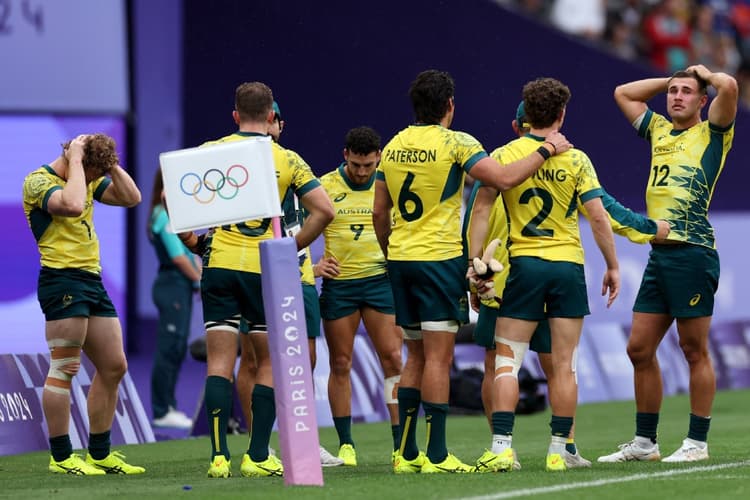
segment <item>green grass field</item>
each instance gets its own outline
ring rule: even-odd
[[[36,498],[73,499],[116,497],[125,498],[236,498],[249,496],[266,499],[289,498],[412,499],[425,498],[485,500],[529,496],[560,499],[685,498],[750,499],[750,391],[721,391],[716,398],[710,438],[711,460],[689,464],[644,463],[594,464],[593,468],[571,470],[564,473],[544,472],[544,460],[549,438],[549,413],[517,417],[513,441],[524,469],[512,473],[449,475],[393,475],[390,466],[390,427],[385,423],[354,425],[353,433],[357,446],[359,466],[355,468],[324,468],[325,487],[286,487],[281,478],[251,479],[239,476],[239,461],[247,446],[247,437],[229,436],[235,477],[223,480],[206,478],[209,445],[207,437],[116,448],[126,454],[129,462],[145,466],[147,473],[139,476],[76,477],[47,473],[48,453],[42,452],[0,457],[0,498]],[[577,442],[584,456],[595,462],[597,456],[614,451],[617,444],[631,439],[634,428],[634,402],[581,405],[577,420]],[[490,443],[488,426],[483,416],[450,416],[448,424],[448,439],[450,450],[466,462],[473,462]],[[685,396],[666,398],[661,415],[659,441],[664,457],[676,449],[687,432],[689,402]],[[333,428],[321,429],[321,443],[334,452],[338,445]],[[417,431],[424,441],[424,423],[421,419]],[[275,434],[271,444],[279,448]]]

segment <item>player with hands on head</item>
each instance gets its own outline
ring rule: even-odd
[[[657,430],[663,394],[661,374],[656,351],[672,323],[676,322],[678,340],[690,370],[690,409],[688,433],[681,446],[663,462],[690,462],[709,459],[707,439],[716,387],[715,374],[708,348],[715,293],[719,283],[719,256],[716,248],[713,229],[708,219],[710,201],[734,138],[738,98],[737,80],[724,72],[712,72],[703,65],[693,65],[668,77],[639,80],[619,85],[614,92],[615,100],[626,119],[651,146],[650,175],[646,190],[647,213],[650,217],[664,219],[671,225],[671,231],[665,240],[653,243],[633,309],[633,317],[627,351],[634,368],[634,382],[636,405],[636,428],[633,440],[619,446],[618,451],[598,458],[598,462],[616,462],[660,459]],[[647,104],[650,99],[666,91],[667,116],[656,113]],[[709,106],[706,121],[702,120],[702,111],[709,101],[707,89],[710,84],[717,91]]]
[[[126,463],[123,455],[110,449],[110,437],[117,401],[119,384],[127,369],[120,324],[115,308],[102,283],[99,244],[93,221],[93,200],[114,206],[133,207],[142,201],[140,191],[132,179],[120,165],[114,139],[104,134],[78,135],[63,146],[63,151],[54,161],[33,171],[25,178],[23,188],[24,211],[41,255],[41,267],[38,283],[38,298],[45,317],[45,335],[50,351],[50,367],[42,394],[42,404],[48,431],[51,452],[49,470],[54,473],[81,475],[101,475],[106,473],[141,474],[146,469]],[[73,452],[69,433],[72,379],[80,369],[81,350],[85,353],[96,369],[87,398],[89,433],[88,451],[85,460]]]

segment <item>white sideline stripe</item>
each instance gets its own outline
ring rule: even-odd
[[[741,467],[750,465],[750,460],[745,461],[681,469],[675,469],[661,472],[647,473],[641,473],[628,476],[590,481],[581,482],[534,488],[528,488],[504,492],[496,494],[470,497],[461,497],[465,500],[496,500],[548,493],[553,493],[568,490],[601,486],[618,483],[654,478],[688,474],[699,472],[711,471]]]

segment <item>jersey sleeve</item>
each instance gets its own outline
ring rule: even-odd
[[[288,162],[292,170],[292,183],[295,194],[299,197],[303,196],[308,192],[320,185],[320,181],[317,179],[309,165],[296,153],[287,149],[286,151]]]
[[[481,159],[488,156],[480,142],[472,136],[464,132],[457,131],[454,135],[455,145],[455,161],[467,174],[473,166]]]
[[[595,197],[601,197],[603,192],[595,170],[588,156],[582,151],[576,150],[575,154],[579,157],[576,160],[580,162],[580,167],[578,171],[576,190],[579,194],[580,201],[583,203]]]
[[[169,258],[173,259],[179,256],[187,253],[184,245],[177,235],[170,230],[168,215],[162,207],[156,207],[151,226],[151,230],[155,237],[158,237],[164,246]]]
[[[41,173],[35,173],[29,175],[24,182],[23,193],[25,201],[28,205],[47,211],[47,203],[52,193],[63,188],[55,183],[47,176]]]

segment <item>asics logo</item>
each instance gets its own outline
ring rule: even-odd
[[[347,193],[342,193],[338,195],[332,200],[335,202],[339,202],[345,199],[347,195]]]
[[[221,411],[222,410],[218,408],[213,410],[212,409],[212,414],[214,415],[218,415]]]
[[[701,294],[697,293],[699,294],[696,294],[690,299],[689,304],[691,307],[696,305],[700,302],[701,298]]]

